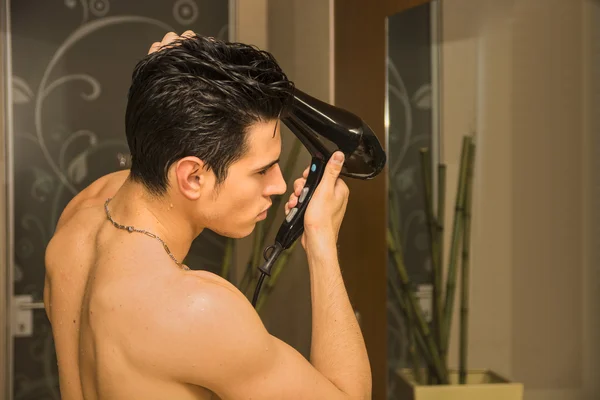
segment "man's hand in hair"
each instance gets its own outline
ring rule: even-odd
[[[161,42],[154,42],[149,49],[148,54],[154,53],[155,52],[175,41],[181,39],[188,37],[192,37],[196,35],[192,30],[186,31],[180,36],[173,32],[168,32],[163,38]]]

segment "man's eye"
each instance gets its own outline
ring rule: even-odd
[[[272,165],[267,168],[266,168],[263,170],[258,172],[258,174],[263,175],[264,175],[271,169],[276,165],[278,165],[278,163],[276,163]]]

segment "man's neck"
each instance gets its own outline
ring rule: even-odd
[[[186,216],[182,204],[175,201],[167,194],[161,197],[152,196],[141,184],[127,180],[118,191],[109,203],[108,207],[113,220],[119,224],[145,230],[159,236],[167,245],[169,249],[178,262],[182,263],[190,248],[192,242],[200,233],[202,229],[191,224]]]

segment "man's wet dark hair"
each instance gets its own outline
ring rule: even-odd
[[[133,73],[126,112],[126,135],[132,159],[130,177],[135,181],[142,183],[152,194],[163,195],[168,187],[167,171],[173,163],[186,156],[195,156],[202,160],[208,169],[213,171],[219,184],[225,180],[229,166],[247,152],[246,131],[253,124],[260,121],[266,122],[285,117],[293,97],[294,84],[287,77],[271,54],[248,45],[228,42],[200,36],[178,40],[168,47],[148,55],[137,64]]]

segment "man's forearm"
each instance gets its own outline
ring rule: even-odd
[[[355,398],[370,398],[371,392],[371,372],[367,353],[362,334],[347,294],[341,273],[335,245],[329,249],[308,256],[311,284],[312,308],[312,328],[311,361],[314,367],[330,380],[341,390]]]

